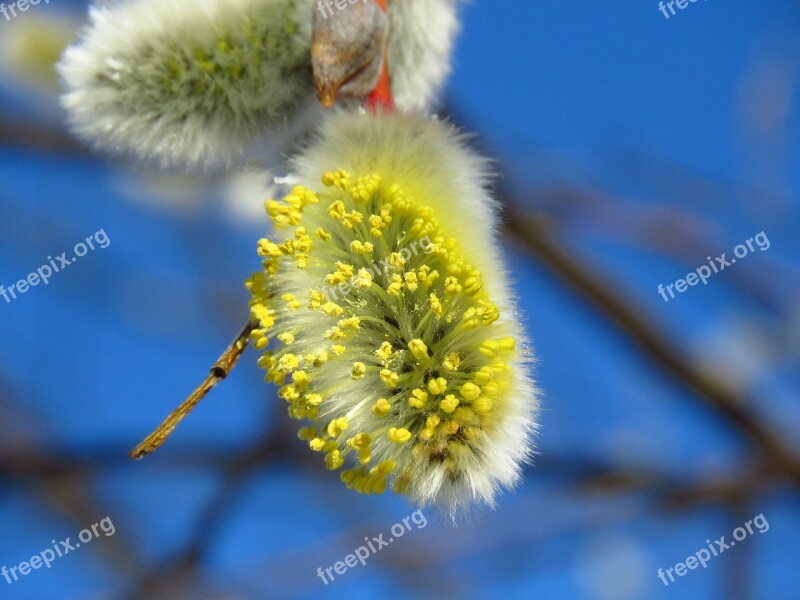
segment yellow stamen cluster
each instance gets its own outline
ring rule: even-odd
[[[484,290],[482,273],[465,259],[459,244],[429,206],[405,193],[401,186],[370,173],[355,177],[343,169],[326,173],[317,192],[298,185],[281,201],[268,201],[265,207],[280,237],[276,240],[262,239],[257,245],[263,268],[246,282],[252,295],[251,313],[258,326],[252,336],[255,346],[265,352],[258,364],[267,371],[266,380],[281,386],[278,395],[288,403],[290,417],[311,422],[298,433],[313,451],[325,454],[325,466],[333,471],[352,464],[340,477],[348,487],[363,493],[382,493],[391,479],[396,492],[408,491],[422,470],[445,466],[451,479],[462,477],[466,465],[505,413],[512,382],[515,341],[502,323],[500,311]],[[281,342],[270,346],[270,336]]]

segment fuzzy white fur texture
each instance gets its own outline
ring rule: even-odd
[[[390,34],[388,53],[393,92],[397,106],[404,111],[429,111],[437,103],[444,84],[451,71],[454,44],[460,30],[459,11],[460,0],[391,0],[389,4]]]
[[[66,51],[58,67],[66,92],[61,102],[67,111],[69,123],[78,136],[101,149],[167,166],[226,166],[236,161],[258,137],[286,128],[297,109],[313,100],[309,60],[311,0],[183,0],[174,3],[157,0],[129,0],[91,7],[88,24],[79,42]]]
[[[494,507],[496,495],[502,490],[512,488],[519,483],[522,465],[531,460],[539,406],[539,393],[531,377],[533,357],[513,295],[497,235],[500,208],[487,189],[491,173],[487,162],[468,148],[465,137],[448,124],[425,117],[406,114],[375,115],[340,112],[325,119],[317,138],[294,162],[294,180],[313,187],[322,173],[339,167],[353,173],[378,173],[384,181],[399,183],[407,193],[432,207],[448,233],[458,240],[464,256],[481,271],[488,296],[497,304],[502,316],[494,326],[500,335],[512,336],[518,341],[516,352],[509,362],[516,373],[511,391],[496,412],[497,426],[489,431],[479,450],[464,460],[464,476],[453,480],[442,465],[421,465],[408,494],[415,505],[434,505],[455,519],[464,516],[470,506],[479,503]],[[363,381],[364,389],[353,385],[326,405],[331,416],[345,413],[358,399],[386,391]],[[310,273],[295,270],[281,288],[289,292],[305,293],[315,284]],[[378,457],[391,457],[396,450],[384,439],[377,441],[373,452]],[[353,431],[369,431],[371,414],[366,410],[365,422],[353,421]],[[323,210],[319,223],[310,220],[305,223],[309,230],[326,224]]]
[[[119,0],[94,4],[90,9],[89,22],[78,42],[66,51],[58,67],[65,91],[62,101],[71,128],[78,137],[99,149],[162,167],[217,168],[238,164],[254,144],[267,142],[285,151],[299,132],[294,121],[316,102],[311,76],[310,46],[312,17],[317,0],[182,0],[176,3],[159,0]],[[457,0],[392,0],[389,7],[390,25],[389,53],[393,91],[400,110],[432,110],[450,68],[452,46],[458,29]],[[251,33],[254,28],[263,44],[255,44]]]

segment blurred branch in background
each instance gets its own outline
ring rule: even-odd
[[[74,138],[64,132],[50,128],[39,127],[31,123],[10,121],[0,116],[0,145],[31,151],[56,152],[69,155],[90,155]]]
[[[37,501],[78,531],[106,516],[116,517],[93,495],[92,478],[121,464],[114,454],[102,449],[83,456],[68,455],[45,447],[48,425],[40,418],[26,412],[24,407],[31,405],[0,376],[0,429],[3,439],[0,445],[0,480],[30,490]],[[114,536],[105,538],[103,544],[96,544],[97,551],[104,553],[109,562],[119,574],[130,577],[143,570],[143,563],[124,531],[117,531]]]
[[[662,336],[656,330],[637,307],[632,306],[603,282],[610,280],[594,274],[594,270],[585,266],[575,257],[571,255],[551,237],[547,220],[509,208],[507,226],[519,244],[533,253],[534,257],[549,268],[560,280],[599,310],[609,323],[620,331],[632,342],[644,350],[649,358],[676,381],[685,386],[698,398],[716,411],[760,448],[771,469],[800,486],[800,463],[775,435],[762,425],[746,408],[746,399],[741,397],[720,378],[714,379],[701,372]]]

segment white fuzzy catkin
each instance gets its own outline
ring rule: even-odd
[[[363,493],[382,493],[389,485],[419,505],[434,505],[458,519],[473,502],[494,506],[496,493],[518,483],[522,463],[529,459],[539,397],[530,377],[532,356],[514,303],[496,235],[497,206],[486,191],[487,165],[467,148],[462,137],[448,125],[411,115],[341,114],[328,116],[316,141],[296,160],[293,180],[299,183],[282,202],[270,201],[265,205],[276,228],[276,239],[258,242],[264,269],[247,282],[252,295],[253,317],[261,323],[252,336],[257,349],[268,350],[258,363],[268,371],[267,379],[283,386],[278,394],[289,403],[289,416],[312,421],[300,434],[313,450],[324,453],[328,469],[350,467],[341,474],[346,486]],[[281,343],[267,346],[271,336]]]
[[[100,149],[168,167],[227,166],[238,161],[255,142],[286,139],[295,130],[294,119],[316,100],[311,77],[310,42],[313,11],[318,10],[316,0],[139,0],[122,0],[93,6],[81,39],[66,51],[58,67],[65,91],[62,101],[72,130],[82,139]],[[450,54],[458,26],[456,0],[391,0],[389,52],[393,91],[399,109],[430,110],[450,69]]]
[[[451,59],[454,43],[460,28],[458,12],[460,0],[392,0],[389,5],[390,28],[388,54],[394,99],[399,109],[407,111],[428,111],[437,101],[443,85],[451,70]]]
[[[309,52],[311,0],[181,0],[175,3],[158,0],[132,0],[90,8],[90,22],[79,43],[67,49],[58,67],[67,92],[62,99],[72,128],[80,137],[105,150],[159,162],[164,166],[228,164],[237,159],[259,134],[284,126],[300,105],[312,98]]]

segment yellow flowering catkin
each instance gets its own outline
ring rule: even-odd
[[[497,489],[515,484],[520,464],[528,457],[537,395],[527,378],[528,359],[493,237],[494,208],[483,190],[482,162],[463,148],[457,135],[444,125],[402,115],[378,116],[344,114],[332,117],[316,146],[300,159],[302,182],[281,200],[265,203],[275,229],[274,239],[262,239],[257,246],[264,266],[248,280],[253,318],[260,323],[252,340],[264,353],[259,363],[267,372],[266,380],[280,386],[279,396],[287,402],[290,417],[311,422],[299,434],[333,471],[342,468],[341,480],[360,493],[382,493],[389,486],[420,504],[437,503],[455,514],[473,499],[492,504]],[[316,181],[305,174],[317,168]]]

